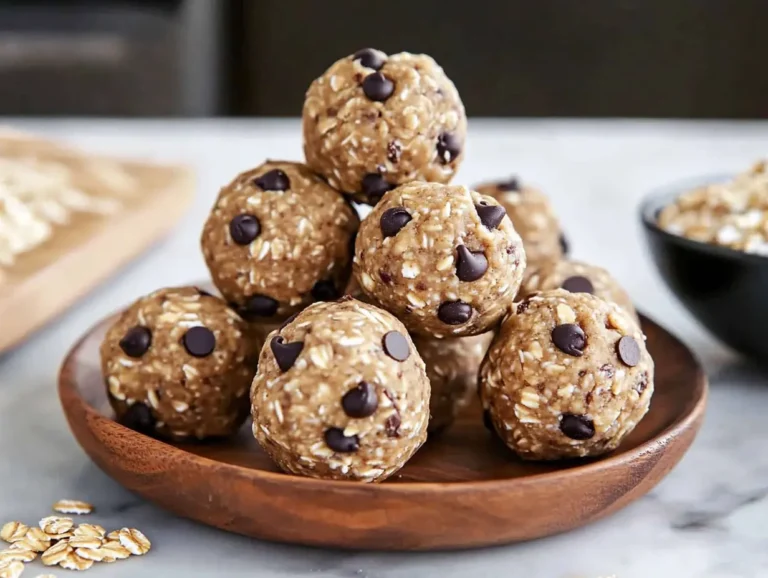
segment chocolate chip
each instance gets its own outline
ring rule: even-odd
[[[385,431],[388,437],[399,437],[400,435],[399,429],[401,424],[401,419],[400,414],[397,409],[396,412],[389,417],[385,422]]]
[[[369,202],[374,204],[378,202],[384,194],[395,187],[395,186],[387,182],[381,174],[377,173],[370,173],[365,175],[361,182],[362,191],[366,196]]]
[[[397,164],[401,158],[402,148],[401,144],[397,141],[390,141],[387,146],[387,159],[391,162]]]
[[[378,70],[383,66],[386,61],[386,55],[379,51],[372,48],[365,48],[357,51],[353,56],[353,60],[359,60],[362,66],[376,70]]]
[[[506,214],[506,209],[499,205],[482,205],[476,204],[475,207],[482,224],[490,230],[497,228]]]
[[[286,372],[291,368],[302,351],[304,346],[303,341],[289,342],[284,342],[283,336],[274,336],[270,343],[270,347],[276,362],[282,372]]]
[[[380,219],[380,226],[382,234],[385,238],[395,236],[406,224],[412,220],[410,213],[404,207],[395,207],[385,210]]]
[[[197,326],[189,329],[185,332],[182,338],[182,342],[187,352],[192,356],[201,358],[209,355],[214,351],[216,344],[215,336],[211,330],[202,326]]]
[[[258,187],[265,191],[284,191],[290,189],[290,181],[287,175],[280,169],[273,169],[255,179],[254,182]]]
[[[123,352],[130,357],[135,358],[140,358],[146,353],[151,345],[152,339],[151,331],[147,327],[141,326],[134,326],[126,332],[122,339],[119,341],[119,345]]]
[[[385,101],[394,93],[394,83],[380,72],[375,72],[365,77],[362,84],[363,91],[366,97],[371,100],[381,102]]]
[[[448,164],[458,157],[461,151],[462,143],[458,137],[452,133],[443,133],[438,137],[437,146],[438,158],[442,164]]]
[[[566,256],[569,254],[570,250],[570,245],[568,241],[566,236],[562,233],[561,233],[559,238],[559,242],[563,255]]]
[[[471,318],[472,312],[472,307],[467,303],[460,301],[443,302],[438,309],[438,318],[444,323],[451,325],[459,325],[465,323]]]
[[[379,276],[381,280],[384,284],[390,284],[392,280],[392,275],[383,269],[379,271]]]
[[[342,398],[342,406],[347,416],[355,418],[364,418],[373,414],[376,410],[378,406],[378,396],[375,387],[367,382],[363,381],[356,387],[348,391]]]
[[[256,317],[270,317],[276,314],[279,306],[279,303],[275,300],[267,296],[258,294],[249,297],[241,311],[241,315],[246,319],[252,319]]]
[[[126,427],[142,433],[153,433],[156,424],[156,420],[152,413],[151,409],[145,404],[141,402],[134,402],[127,410],[120,420],[120,423]]]
[[[312,296],[317,301],[334,301],[339,297],[339,293],[332,280],[322,280],[317,282],[316,282],[311,291]]]
[[[640,347],[635,339],[630,336],[623,336],[617,343],[616,348],[619,359],[626,365],[630,367],[634,367],[639,363],[641,355]]]
[[[586,344],[586,337],[580,326],[575,324],[562,324],[556,326],[551,333],[551,337],[554,344],[562,351],[566,354],[579,357],[583,355]]]
[[[520,182],[517,177],[512,177],[506,181],[500,182],[497,185],[497,190],[504,192],[516,192],[521,190]]]
[[[296,312],[289,317],[284,321],[282,323],[279,328],[279,332],[283,329],[297,318],[300,312]]]
[[[564,280],[560,287],[572,293],[585,293],[594,294],[594,287],[592,283],[588,278],[581,276],[573,276]]]
[[[495,432],[495,430],[491,416],[490,411],[487,409],[483,411],[483,423],[486,429],[487,429],[491,432]]]
[[[586,440],[592,438],[595,434],[595,430],[593,421],[585,416],[566,413],[562,417],[560,423],[560,429],[563,434],[571,439],[580,440]]]
[[[642,372],[637,381],[634,388],[640,396],[644,392],[648,385],[648,372]]]
[[[239,245],[248,245],[259,236],[261,229],[259,220],[256,216],[248,214],[236,215],[230,222],[229,227],[230,235],[234,242]]]
[[[480,279],[488,269],[488,262],[483,251],[476,252],[472,252],[463,245],[457,246],[457,256],[456,273],[459,279],[464,282],[471,282]]]
[[[359,448],[359,439],[357,435],[347,436],[344,435],[343,429],[334,427],[333,427],[326,430],[324,434],[325,443],[332,450],[339,453],[349,453],[357,451]]]
[[[382,342],[383,342],[383,349],[388,356],[397,361],[405,361],[410,355],[410,348],[407,340],[399,331],[390,331],[384,335]]]

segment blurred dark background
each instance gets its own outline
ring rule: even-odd
[[[765,44],[768,1],[764,0],[408,0],[369,2],[362,0],[19,0],[0,0],[0,115],[217,116],[299,116],[306,86],[336,59],[370,45],[386,51],[426,52],[434,56],[458,86],[470,116],[493,116],[762,118],[768,115],[768,71]]]

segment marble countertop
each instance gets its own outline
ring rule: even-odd
[[[678,467],[652,493],[612,517],[568,534],[518,545],[452,553],[388,553],[342,552],[266,543],[218,531],[172,516],[128,493],[94,466],[71,437],[54,391],[58,365],[72,341],[103,315],[155,288],[206,277],[198,246],[199,229],[219,187],[239,171],[270,158],[301,158],[298,120],[107,121],[6,119],[20,127],[69,140],[94,151],[189,163],[199,171],[198,194],[193,208],[174,234],[19,348],[0,357],[0,520],[37,521],[59,497],[73,497],[92,501],[99,509],[93,519],[109,527],[133,526],[144,530],[155,546],[149,557],[90,569],[91,576],[211,576],[397,578],[524,576],[531,578],[592,578],[614,575],[620,578],[754,578],[768,576],[768,424],[768,376],[762,375],[708,337],[665,289],[653,268],[641,238],[636,211],[639,198],[660,186],[696,175],[738,171],[768,151],[768,123],[593,121],[471,121],[467,158],[456,181],[470,183],[515,172],[551,194],[574,247],[574,256],[606,266],[626,286],[642,310],[665,324],[693,348],[704,363],[712,384],[709,411],[699,438]],[[31,577],[43,572],[42,565],[26,569]]]

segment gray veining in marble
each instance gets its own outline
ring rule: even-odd
[[[642,244],[634,208],[642,195],[658,186],[697,175],[736,171],[768,151],[768,124],[590,121],[471,121],[467,160],[456,180],[469,183],[515,171],[552,194],[577,256],[607,266],[628,288],[642,309],[672,329],[702,358],[712,381],[710,409],[699,439],[677,469],[648,496],[610,518],[574,532],[529,543],[474,551],[445,553],[385,553],[341,552],[265,543],[217,531],[174,517],[128,493],[93,466],[70,435],[55,395],[56,369],[71,342],[97,319],[140,294],[161,286],[202,278],[206,272],[197,249],[199,228],[218,188],[236,172],[269,158],[298,158],[301,152],[298,121],[72,121],[25,121],[19,124],[54,136],[67,138],[94,150],[189,162],[199,170],[199,191],[195,206],[174,235],[94,292],[92,296],[16,350],[0,357],[0,518],[32,522],[47,514],[49,504],[61,497],[87,498],[99,507],[94,519],[108,527],[131,525],[145,530],[155,546],[149,557],[92,569],[88,576],[208,576],[398,578],[462,577],[595,578],[614,574],[621,578],[760,578],[768,576],[768,424],[768,377],[740,360],[708,337],[661,286]],[[25,577],[44,572],[41,565],[28,568]]]

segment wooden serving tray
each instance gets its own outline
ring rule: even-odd
[[[648,415],[618,450],[605,458],[545,464],[522,462],[484,428],[478,407],[470,408],[451,428],[428,441],[396,477],[379,485],[319,480],[282,474],[255,442],[247,423],[235,438],[224,442],[193,444],[169,444],[135,432],[115,422],[108,403],[99,364],[98,347],[112,318],[99,323],[68,354],[60,373],[59,392],[64,411],[76,439],[97,465],[123,486],[174,513],[221,529],[263,539],[327,547],[385,550],[422,550],[478,547],[532,539],[574,529],[614,512],[647,493],[676,465],[691,444],[701,424],[707,397],[707,378],[691,353],[678,339],[645,317],[642,324],[656,365],[656,391]]]
[[[116,213],[104,215],[76,213],[67,225],[56,227],[51,238],[40,246],[19,256],[17,262],[9,268],[0,268],[0,353],[12,347],[71,305],[170,231],[189,206],[194,194],[194,174],[187,167],[162,165],[87,155],[28,135],[0,130],[0,156],[29,156],[61,163],[78,171],[79,184],[86,192],[107,197],[110,193],[99,173],[90,170],[102,162],[123,169],[130,182],[130,187],[121,182],[123,191],[114,191],[122,206]]]

